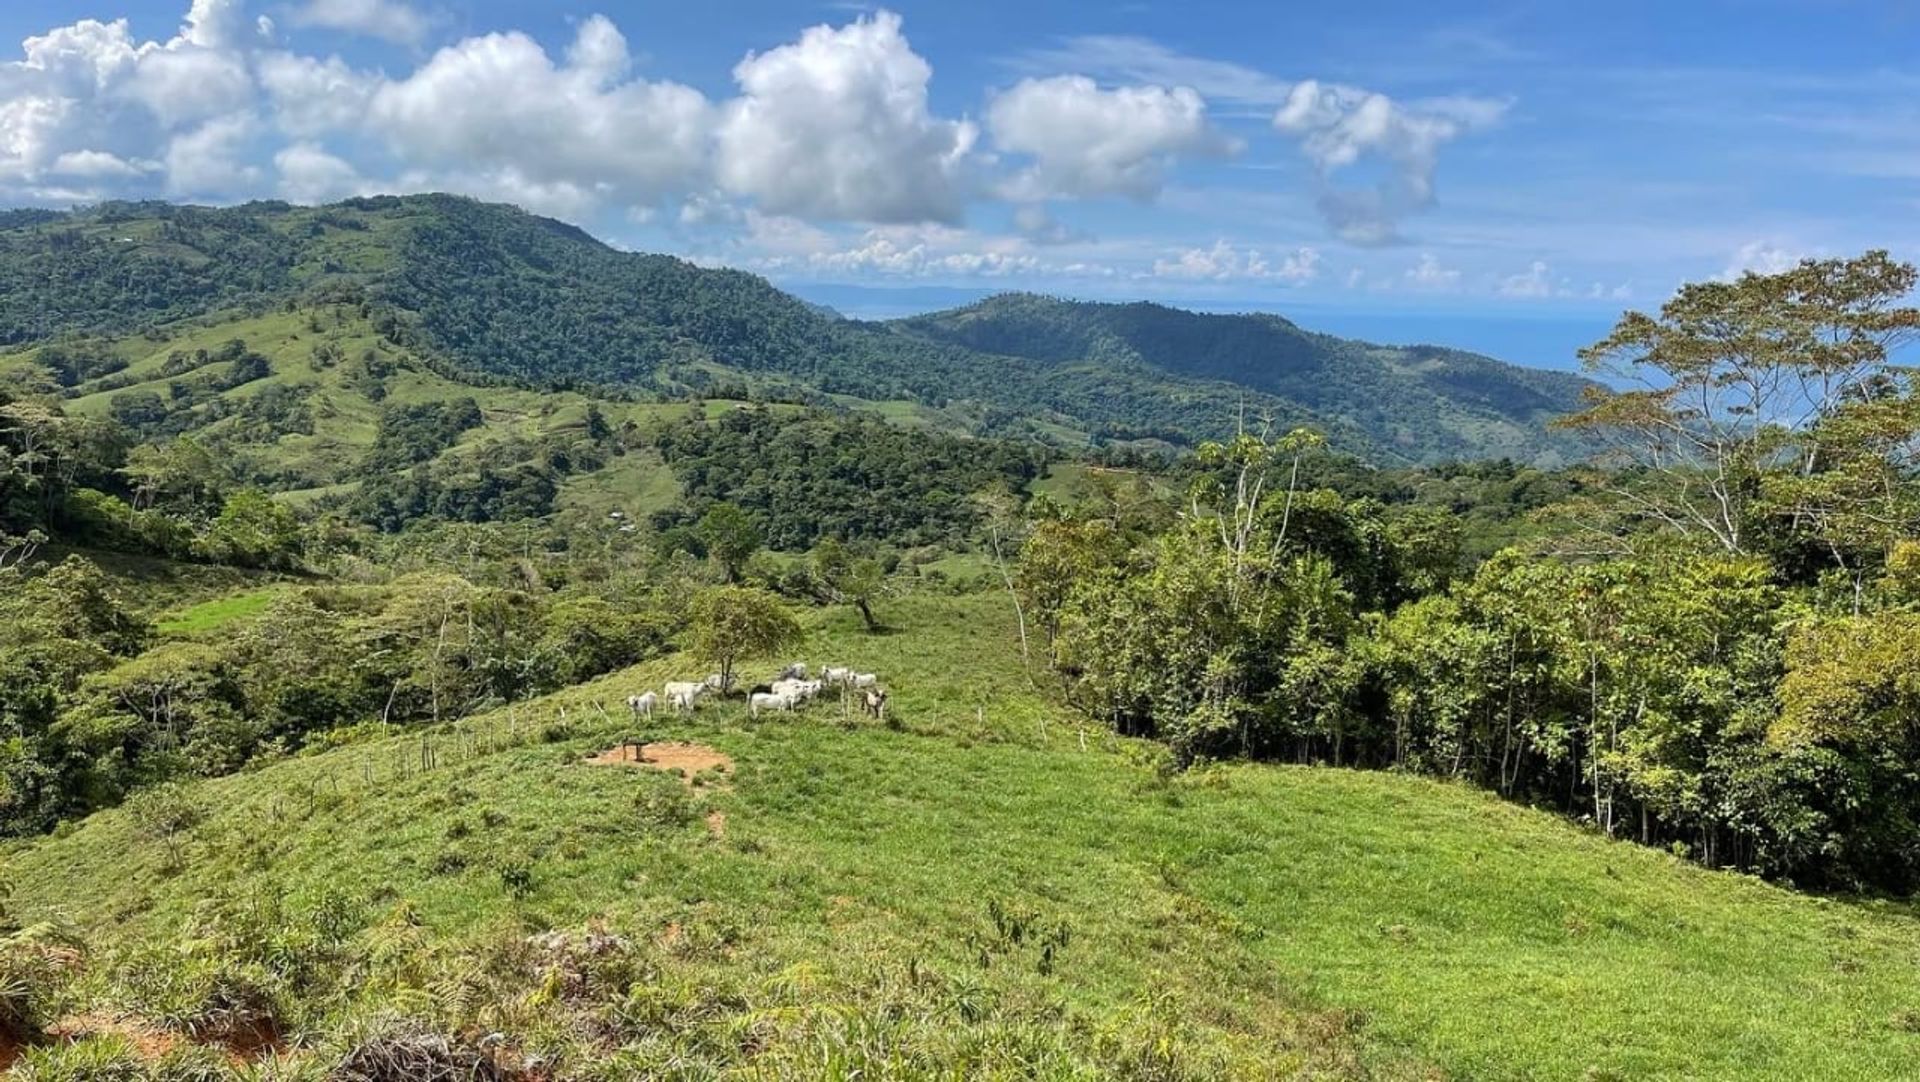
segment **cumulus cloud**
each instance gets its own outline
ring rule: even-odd
[[[328,132],[352,128],[362,123],[380,80],[375,76],[355,71],[337,56],[323,60],[286,52],[273,52],[262,57],[257,64],[257,77],[281,129],[301,140]]]
[[[1210,248],[1189,249],[1171,258],[1155,260],[1153,274],[1160,277],[1223,281],[1245,279],[1278,281],[1293,284],[1303,284],[1318,278],[1321,256],[1317,249],[1302,246],[1283,256],[1278,264],[1271,263],[1258,249],[1238,249],[1221,238]]]
[[[1013,179],[1008,191],[1016,199],[1037,200],[1055,197],[1122,196],[1144,201],[1157,196],[1176,155],[1221,155],[1233,150],[1233,142],[1210,126],[1201,95],[1189,87],[1132,86],[1104,89],[1085,76],[1060,76],[1043,79],[1025,79],[993,100],[986,122],[999,149],[1031,157],[1033,164]]]
[[[182,197],[236,197],[249,193],[261,177],[260,169],[246,163],[242,156],[247,142],[255,133],[255,122],[250,115],[242,113],[213,119],[192,130],[176,136],[169,144],[164,157],[169,194]]]
[[[897,15],[884,11],[842,27],[817,26],[805,31],[798,42],[746,57],[733,71],[743,94],[728,104],[718,130],[716,172],[721,187],[737,195],[752,197],[766,213],[881,223],[959,220],[965,203],[976,130],[972,123],[935,117],[927,106],[932,67],[910,48]]]
[[[352,164],[313,143],[297,143],[281,150],[274,156],[274,165],[278,178],[278,191],[282,198],[294,203],[317,204],[368,193],[371,189]]]
[[[406,79],[382,83],[370,96],[365,126],[385,139],[394,155],[426,177],[459,180],[465,188],[513,196],[549,210],[590,208],[604,199],[641,206],[691,189],[704,169],[711,106],[699,92],[673,82],[616,81],[626,62],[626,43],[609,21],[597,16],[582,25],[568,59],[557,65],[536,41],[518,32],[473,37],[442,49]]]
[[[1406,283],[1416,289],[1439,292],[1448,292],[1459,288],[1462,276],[1460,270],[1446,267],[1431,253],[1423,253],[1415,264],[1404,272],[1403,277]]]
[[[1519,298],[1543,298],[1553,296],[1556,291],[1550,276],[1550,268],[1546,262],[1535,260],[1526,272],[1504,278],[1499,287],[1499,293],[1504,296]]]
[[[401,0],[307,0],[292,11],[291,22],[296,26],[332,29],[365,35],[400,44],[417,44],[426,37],[431,21],[414,6]]]
[[[1717,276],[1720,280],[1733,281],[1747,273],[1766,275],[1782,273],[1795,267],[1807,255],[1796,249],[1771,240],[1757,240],[1743,245],[1734,253],[1725,269]]]
[[[1433,204],[1439,149],[1460,136],[1496,124],[1505,110],[1505,103],[1464,97],[1438,98],[1404,105],[1381,93],[1309,79],[1294,85],[1272,120],[1276,130],[1298,139],[1302,150],[1319,174],[1323,187],[1319,203],[1323,215],[1337,235],[1350,242],[1365,245],[1389,244],[1398,240],[1398,223],[1405,215]],[[1384,176],[1373,186],[1341,186],[1340,176],[1366,160],[1377,160],[1387,168]]]
[[[176,36],[164,42],[135,43],[127,21],[84,20],[24,40],[21,60],[0,63],[0,194],[35,199],[74,194],[59,178],[129,181],[156,172],[164,174],[164,190],[174,193],[237,191],[251,174],[234,156],[252,124],[253,85],[245,57],[263,41],[235,0],[195,0]],[[213,174],[216,168],[228,167],[232,175],[223,181]],[[203,162],[191,158],[197,150],[216,156]]]

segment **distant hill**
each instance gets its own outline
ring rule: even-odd
[[[1146,439],[1182,444],[1228,431],[1242,413],[1323,428],[1337,446],[1387,462],[1504,456],[1551,463],[1567,458],[1572,445],[1544,429],[1545,420],[1575,407],[1585,381],[1447,349],[1380,347],[1305,331],[1279,317],[1201,315],[1150,304],[1106,305],[1007,294],[952,311],[882,323],[850,320],[782,292],[757,276],[662,256],[618,252],[575,228],[511,208],[448,196],[365,198],[315,209],[268,202],[214,210],[161,203],[116,203],[69,214],[28,211],[0,214],[0,347],[74,336],[129,336],[187,318],[234,311],[254,316],[319,296],[364,300],[379,332],[433,357],[439,369],[546,387],[595,387],[670,396],[768,390],[805,400],[808,395],[968,434],[1038,438],[1061,443]]]
[[[1535,458],[1552,445],[1542,434],[1545,422],[1576,407],[1587,381],[1568,374],[1516,367],[1474,354],[1432,346],[1386,347],[1307,331],[1271,314],[1216,315],[1194,313],[1151,303],[1105,304],[1067,301],[1024,294],[1005,294],[959,309],[904,320],[902,325],[921,336],[983,352],[1008,354],[1064,366],[1092,364],[1104,369],[1137,368],[1175,378],[1223,382],[1292,402],[1326,421],[1356,427],[1378,446],[1411,458],[1504,455]]]

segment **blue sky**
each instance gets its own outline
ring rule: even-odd
[[[1563,3],[1330,5],[1014,2],[855,4],[332,0],[9,0],[1,18],[0,53],[0,203],[58,205],[132,195],[221,203],[268,196],[309,202],[374,191],[457,190],[569,219],[618,245],[754,269],[799,292],[860,314],[882,314],[1005,289],[1285,312],[1309,326],[1391,340],[1429,339],[1555,365],[1627,307],[1656,305],[1680,282],[1879,246],[1920,258],[1920,5],[1825,2]]]

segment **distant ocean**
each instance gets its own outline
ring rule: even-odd
[[[1604,337],[1620,314],[1620,309],[1585,309],[1511,313],[1463,313],[1449,310],[1387,311],[1307,304],[1276,304],[1269,301],[1204,301],[1165,300],[1169,306],[1216,312],[1272,311],[1309,330],[1390,345],[1436,345],[1470,351],[1525,366],[1578,372],[1577,350]],[[935,286],[881,287],[784,281],[780,286],[808,301],[829,307],[850,318],[872,320],[891,319],[970,304],[998,291]]]

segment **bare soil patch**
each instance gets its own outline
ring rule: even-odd
[[[91,1037],[119,1036],[125,1040],[144,1063],[158,1061],[187,1041],[183,1036],[162,1030],[136,1018],[105,1012],[91,1012],[60,1019],[47,1029],[46,1037],[53,1042],[75,1042]]]
[[[735,766],[730,757],[707,745],[684,742],[660,742],[641,745],[622,744],[586,760],[591,764],[650,768],[679,774],[690,787],[695,776],[709,770],[730,774]]]

